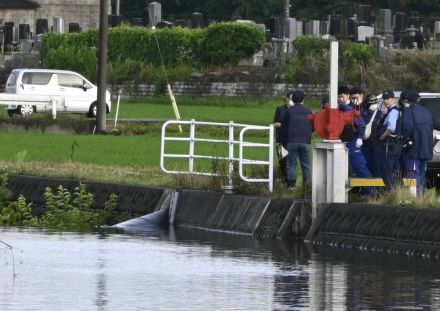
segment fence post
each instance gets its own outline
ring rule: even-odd
[[[229,125],[229,140],[228,145],[229,149],[229,153],[228,158],[229,156],[228,165],[228,185],[232,190],[233,186],[233,182],[232,178],[234,167],[233,168],[234,154],[234,122],[230,120]]]
[[[273,165],[274,155],[274,127],[272,123],[269,127],[269,175],[268,173],[269,179],[269,191],[272,192],[273,192],[274,184],[273,175],[273,171],[274,163]]]
[[[192,174],[194,170],[194,152],[195,134],[195,119],[191,119],[190,130],[189,158],[189,163],[188,170],[189,168],[189,173]]]

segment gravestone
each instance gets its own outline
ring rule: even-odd
[[[374,27],[370,26],[359,26],[358,29],[358,41],[362,41],[365,42],[367,37],[375,36],[374,35]]]
[[[156,24],[156,28],[170,28],[174,26],[174,24],[168,21],[161,21]]]
[[[36,22],[36,35],[43,34],[47,32],[48,32],[48,20],[44,18],[42,19],[37,19]]]
[[[317,37],[318,37],[321,35],[320,28],[320,21],[318,20],[309,20],[304,23],[305,24],[304,29],[304,35],[311,35]]]
[[[205,26],[204,14],[203,16],[203,14],[199,12],[196,12],[191,15],[192,23],[192,28],[200,28]]]
[[[371,6],[369,5],[360,4],[358,8],[358,19],[360,22],[364,22],[367,25],[371,25],[372,23]]]
[[[30,25],[28,24],[19,24],[19,40],[28,39],[30,38]]]
[[[288,41],[292,41],[296,39],[297,35],[297,22],[295,18],[287,18],[285,21],[284,34],[284,38],[290,40]]]
[[[112,27],[116,27],[122,24],[123,20],[123,16],[121,15],[108,15],[108,25]]]
[[[58,16],[54,16],[53,19],[53,32],[58,33],[64,33],[64,21],[62,17]]]
[[[392,32],[392,13],[390,9],[381,9],[380,12],[379,29],[381,34],[388,34]]]
[[[144,26],[144,23],[143,18],[132,18],[132,20],[131,24],[134,26]]]
[[[149,15],[149,19],[148,26],[151,27],[156,27],[157,23],[161,21],[162,20],[161,13],[162,9],[161,7],[161,3],[155,2],[151,2],[148,6]]]
[[[413,27],[419,29],[420,29],[421,25],[421,18],[418,16],[409,16],[407,20],[407,26],[408,28]]]
[[[81,29],[79,23],[69,23],[68,27],[69,31],[69,33],[77,33],[81,32]]]
[[[15,23],[7,22],[6,22],[3,27],[4,37],[4,41],[5,51],[11,51],[12,44],[13,40],[14,24]]]

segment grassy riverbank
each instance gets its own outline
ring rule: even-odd
[[[36,132],[13,132],[4,130],[0,131],[0,170],[15,174],[24,174],[122,183],[143,184],[177,188],[181,187],[214,188],[226,183],[225,180],[202,177],[192,178],[166,174],[160,170],[160,154],[161,126],[163,121],[146,124],[130,123],[118,124],[118,132],[114,135],[109,124],[109,135],[87,135],[59,134]],[[281,99],[256,99],[204,98],[198,99],[184,98],[178,101],[182,119],[195,119],[201,121],[230,122],[265,125],[272,123],[275,108],[282,103]],[[133,101],[123,101],[120,106],[120,118],[147,119],[156,119],[165,120],[174,118],[169,99],[165,97],[156,97]],[[424,198],[415,200],[406,189],[397,189],[394,193],[374,200],[374,203],[414,204],[418,206],[440,206],[440,201],[435,189],[428,190]],[[227,156],[227,145],[214,146],[207,144],[201,144],[198,150],[213,153],[217,156]],[[207,159],[202,165],[206,170],[226,172],[226,165]],[[275,189],[278,195],[289,196],[302,195],[301,187],[294,192],[289,191],[277,181]],[[261,184],[250,186],[242,183],[246,190],[262,193],[267,191],[267,184]],[[217,137],[224,132],[224,129],[205,130],[198,128],[204,137]],[[188,151],[188,143],[177,143],[173,149],[166,149],[167,153]],[[188,159],[182,159],[171,164],[168,168],[178,169],[187,167]],[[251,158],[259,159],[260,150],[245,154]],[[82,116],[60,114],[59,118],[82,118]],[[317,100],[309,102],[312,109],[316,111],[319,104]],[[36,114],[35,118],[50,117],[50,115]],[[112,113],[107,118],[113,118],[116,108],[114,104]],[[261,141],[262,137],[255,135],[252,140]],[[180,136],[175,129],[173,135]]]
[[[210,178],[201,178],[193,179],[164,174],[159,168],[160,158],[161,122],[146,125],[125,123],[118,125],[118,135],[81,135],[32,132],[18,132],[0,131],[0,141],[2,145],[0,152],[0,170],[21,174],[33,174],[47,176],[88,179],[104,181],[177,187],[186,184],[197,187],[210,187],[213,182]],[[227,122],[232,121],[246,124],[267,125],[272,123],[275,108],[282,103],[282,99],[228,98],[177,98],[181,118],[185,120],[194,119],[201,121]],[[119,119],[154,119],[165,120],[174,118],[172,107],[167,97],[156,97],[133,101],[122,101],[119,108]],[[227,156],[227,145],[218,145],[200,144],[199,151],[213,152],[217,156]],[[209,160],[200,165],[206,168],[226,171],[226,166]],[[217,137],[226,130],[220,128],[208,130],[200,129],[206,137]],[[175,148],[166,150],[168,152],[188,150],[188,143],[178,143]],[[170,166],[177,169],[187,165],[188,159],[174,163]],[[260,150],[245,154],[251,158],[259,158]],[[63,118],[82,118],[82,116],[58,114]],[[136,129],[143,126],[142,135],[125,135],[136,133]],[[116,107],[114,103],[112,113],[108,115],[109,119],[115,117]],[[51,117],[43,114],[35,114],[32,118]],[[310,101],[312,108],[318,106],[318,100]],[[259,142],[262,138],[257,135],[251,139]],[[279,191],[284,192],[282,185],[278,185]],[[176,130],[173,135],[180,136]],[[238,155],[238,147],[235,154]]]

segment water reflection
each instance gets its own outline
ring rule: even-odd
[[[376,256],[332,249],[308,249],[303,243],[294,241],[288,242],[255,239],[249,236],[189,229],[121,234],[116,232],[103,232],[91,234],[61,233],[51,234],[41,230],[19,230],[11,228],[0,230],[0,238],[14,246],[16,250],[17,276],[13,279],[11,254],[0,247],[0,310],[241,310],[398,310],[405,309],[440,310],[440,278],[436,263],[389,256]]]

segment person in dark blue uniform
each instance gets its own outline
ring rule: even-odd
[[[366,159],[362,152],[361,148],[363,144],[363,139],[365,131],[365,121],[360,117],[355,120],[354,124],[350,124],[345,126],[343,131],[340,136],[341,140],[346,143],[349,153],[349,163],[353,173],[356,177],[365,178],[371,178],[372,175],[368,168]],[[353,94],[359,94],[360,91],[356,88],[350,92],[347,86],[340,86],[338,89],[338,97],[339,111],[348,112],[361,108],[358,106],[361,102],[360,98],[354,98]],[[360,193],[367,195],[374,195],[374,190],[370,187],[363,187]],[[353,101],[350,101],[350,95],[352,95]]]
[[[289,108],[281,124],[281,131],[282,143],[286,148],[288,152],[287,159],[287,170],[288,186],[293,189],[296,185],[297,179],[297,164],[299,160],[302,169],[303,185],[307,186],[311,183],[310,150],[311,138],[313,131],[313,124],[309,117],[313,114],[307,107],[306,108],[303,104],[305,96],[304,92],[300,90],[295,90],[292,95],[293,106]]]
[[[381,123],[381,134],[379,138],[380,144],[380,169],[383,180],[388,191],[401,180],[401,173],[399,160],[401,153],[402,145],[400,139],[402,128],[402,120],[401,113],[394,98],[394,92],[387,90],[382,93],[382,97],[386,110]]]
[[[408,91],[406,95],[406,99],[410,105],[405,110],[402,129],[402,134],[407,140],[407,148],[404,149],[405,169],[408,177],[416,179],[417,185],[417,195],[421,196],[426,185],[426,161],[432,159],[433,155],[433,131],[434,125],[431,113],[424,107],[419,104],[419,93],[415,91]]]
[[[379,163],[380,146],[379,142],[380,132],[380,122],[382,119],[383,113],[378,107],[379,100],[374,94],[368,94],[364,99],[362,106],[362,117],[366,124],[366,129],[364,135],[362,148],[362,152],[365,157],[367,162],[367,166],[371,173],[373,177],[381,178],[380,167]]]
[[[285,104],[278,106],[276,109],[273,121],[273,123],[275,130],[275,138],[277,146],[277,151],[279,162],[279,169],[282,183],[287,183],[287,169],[286,165],[287,161],[287,157],[283,157],[282,152],[282,144],[280,132],[282,121],[288,109],[294,105],[292,98],[293,91],[288,92],[285,98]]]

